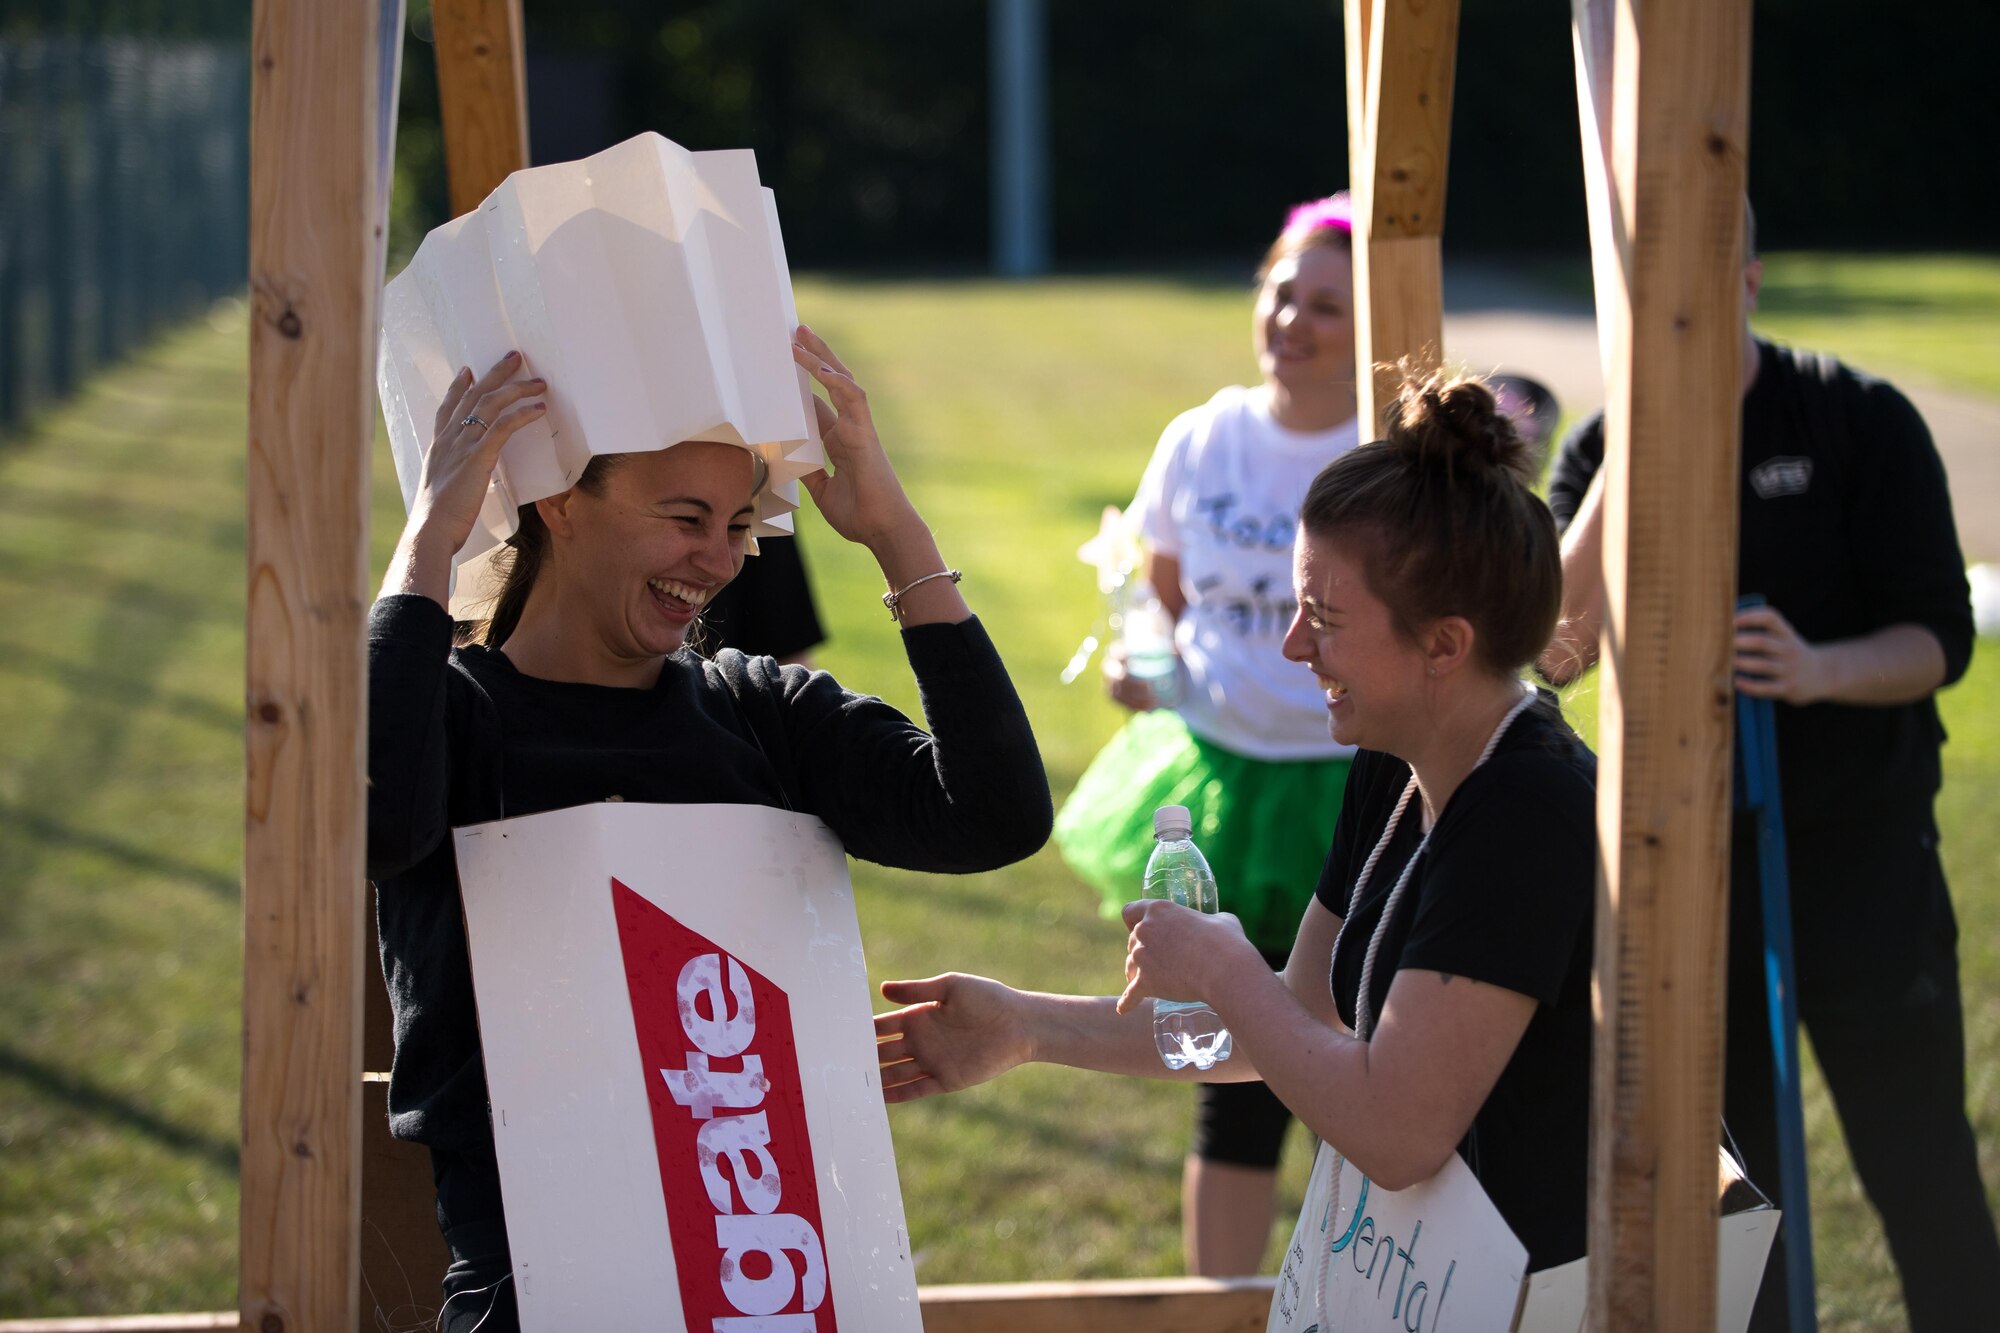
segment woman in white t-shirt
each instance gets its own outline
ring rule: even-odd
[[[1282,969],[1332,836],[1353,750],[1329,739],[1315,681],[1283,660],[1282,642],[1293,616],[1292,553],[1298,510],[1316,473],[1356,443],[1350,200],[1344,192],[1294,208],[1261,264],[1252,333],[1262,384],[1225,388],[1166,427],[1129,511],[1145,546],[1145,577],[1173,619],[1179,666],[1170,708],[1111,650],[1104,669],[1110,697],[1137,714],[1092,763],[1058,817],[1055,838],[1073,869],[1102,892],[1108,916],[1138,895],[1156,806],[1175,803],[1191,809],[1195,837],[1216,872],[1223,910],[1235,913],[1274,969]],[[1256,1272],[1266,1247],[1278,1161],[1290,1115],[1261,1082],[1199,1085],[1195,1134],[1183,1176],[1184,1249],[1191,1274],[1222,1275]]]

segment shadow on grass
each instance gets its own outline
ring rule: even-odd
[[[63,1103],[81,1117],[116,1124],[146,1136],[167,1149],[200,1157],[233,1176],[239,1172],[239,1144],[171,1122],[128,1096],[96,1086],[72,1073],[0,1045],[0,1077],[13,1079],[52,1101]]]
[[[1764,316],[1835,320],[1863,316],[1884,316],[1915,320],[1934,319],[1946,314],[1991,315],[1993,299],[1977,293],[1958,293],[1926,289],[1907,293],[1799,283],[1799,285],[1768,286],[1759,294],[1758,309]]]
[[[133,742],[128,710],[104,708],[96,697],[73,691],[47,733],[60,741],[24,758],[17,771],[18,790],[32,793],[40,810],[84,810],[96,788],[115,777],[118,760]],[[94,612],[82,656],[87,661],[128,661],[149,671],[130,681],[134,691],[151,692],[151,674],[170,662],[195,624],[194,610],[206,609],[196,598],[168,593],[132,579],[110,579],[99,573],[92,581],[110,583],[103,594],[72,598]],[[151,851],[78,830],[40,813],[8,807],[0,811],[0,824],[17,822],[39,836],[0,840],[0,883],[15,887],[0,899],[0,929],[8,929],[27,892],[36,891],[36,871],[47,850],[67,842],[188,876],[193,882],[236,894],[234,881]]]
[[[1039,1154],[1055,1151],[1089,1159],[1100,1168],[1141,1177],[1153,1171],[1158,1164],[1134,1142],[1112,1133],[1092,1132],[1063,1107],[1044,1114],[1016,1103],[1003,1105],[989,1098],[957,1107],[957,1115],[965,1120],[984,1123],[1033,1146]]]
[[[26,644],[0,643],[0,676],[34,677],[60,686],[71,693],[89,696],[108,706],[130,709],[155,706],[177,717],[222,732],[234,734],[242,730],[244,718],[241,706],[227,706],[192,694],[166,690],[147,679],[100,665],[70,661]]]
[[[136,532],[167,537],[182,541],[197,540],[221,550],[242,549],[244,522],[221,519],[205,511],[209,506],[183,504],[159,492],[124,491],[113,497],[78,489],[16,483],[0,493],[0,517],[84,525],[94,530]]]
[[[96,855],[134,872],[164,876],[175,881],[200,887],[224,898],[236,898],[241,893],[238,878],[148,848],[93,831],[72,827],[49,817],[0,803],[0,828],[16,829],[38,844],[41,851],[59,847]]]

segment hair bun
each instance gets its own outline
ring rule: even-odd
[[[1465,465],[1509,472],[1530,488],[1537,479],[1539,461],[1508,415],[1501,411],[1492,389],[1479,377],[1435,372],[1421,376],[1406,362],[1399,367],[1404,376],[1398,396],[1390,411],[1386,439],[1393,445],[1414,449],[1422,460],[1436,460],[1448,468]]]

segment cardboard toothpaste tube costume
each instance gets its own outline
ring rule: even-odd
[[[753,805],[818,817],[852,856],[929,872],[976,872],[1023,858],[1043,843],[1052,817],[1047,783],[1026,715],[997,653],[881,450],[862,389],[827,344],[795,321],[773,206],[748,153],[693,154],[646,134],[588,160],[517,173],[479,209],[436,231],[385,294],[381,384],[410,518],[371,616],[368,859],[397,1034],[389,1103],[392,1133],[431,1149],[441,1223],[453,1259],[440,1326],[500,1333],[519,1324],[452,829],[599,802]],[[725,649],[707,660],[684,646],[703,605],[740,567],[757,535],[785,531],[803,479],[832,530],[877,556],[922,698],[928,729],[826,675]],[[731,888],[692,882],[671,890],[702,899]],[[594,1145],[555,1143],[544,1151],[588,1153]],[[673,847],[656,856],[672,880]]]

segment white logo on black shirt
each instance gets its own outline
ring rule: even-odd
[[[1772,458],[1752,469],[1749,474],[1751,486],[1759,497],[1766,500],[1802,494],[1808,490],[1813,470],[1813,460],[1805,457],[1782,456]]]

